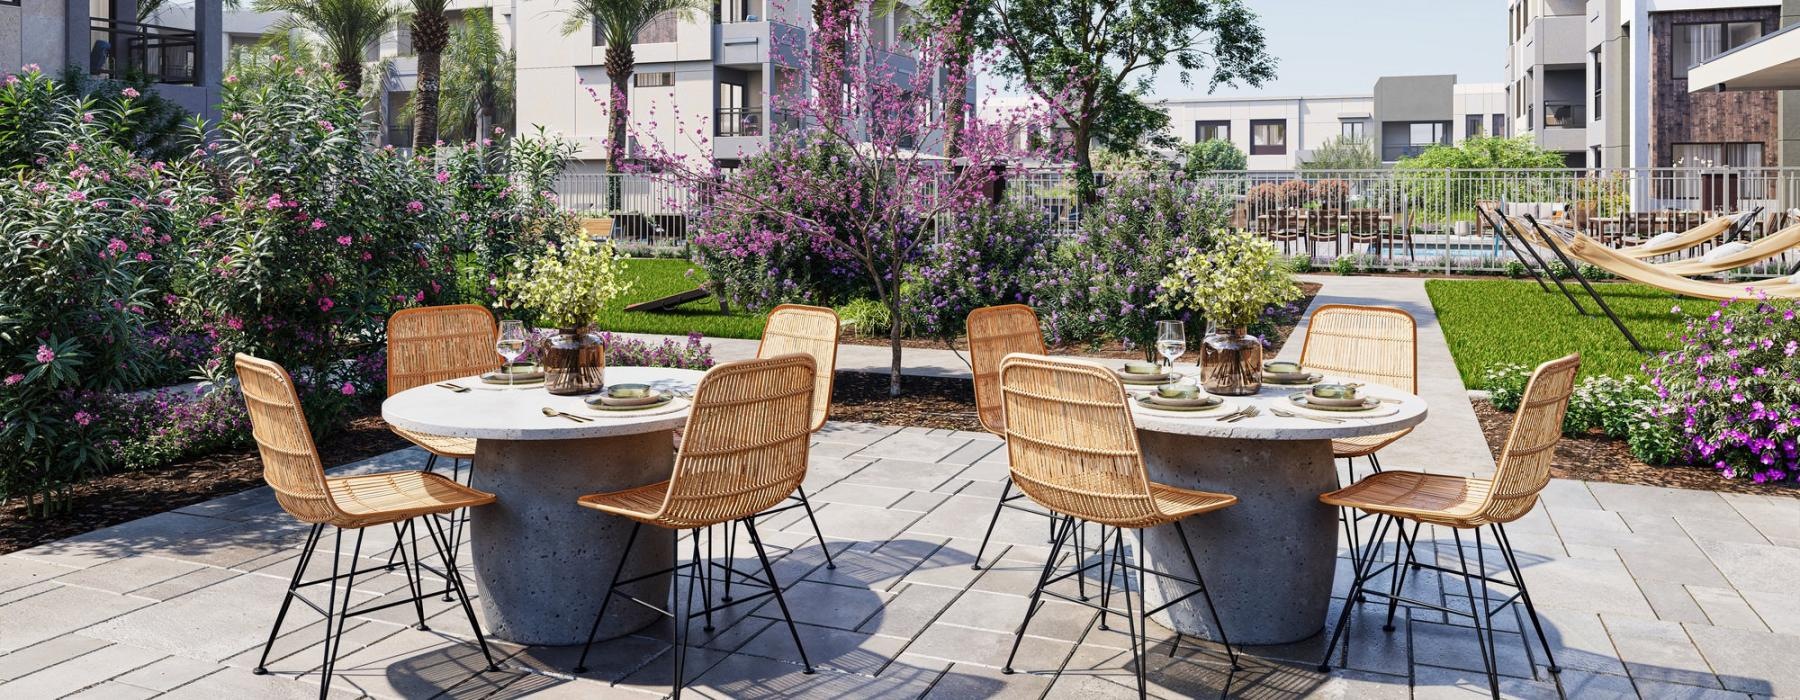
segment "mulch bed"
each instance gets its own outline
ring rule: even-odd
[[[1800,486],[1756,483],[1744,480],[1725,479],[1713,468],[1678,465],[1659,467],[1648,465],[1633,456],[1625,442],[1596,432],[1586,436],[1564,438],[1558,445],[1552,464],[1552,476],[1592,481],[1738,493],[1800,497]],[[1484,400],[1472,400],[1473,405],[1491,451],[1496,455],[1500,454],[1515,415],[1500,411]]]
[[[260,458],[253,446],[199,457],[157,469],[111,474],[86,481],[74,487],[73,502],[66,512],[47,519],[26,518],[24,504],[17,499],[0,505],[0,555],[264,485]],[[353,420],[347,429],[321,440],[319,447],[323,464],[329,468],[401,449],[409,444],[387,429],[380,417],[378,405],[370,405],[366,414]]]

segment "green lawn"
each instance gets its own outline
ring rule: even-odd
[[[697,331],[708,337],[759,338],[763,328],[763,316],[738,312],[722,313],[716,300],[708,298],[686,304],[669,311],[655,312],[630,312],[622,310],[627,305],[666,296],[693,288],[705,278],[698,270],[691,279],[686,273],[695,267],[685,259],[632,258],[626,264],[627,277],[632,281],[632,290],[614,303],[597,321],[597,327],[602,331],[671,334],[679,335]]]
[[[1497,364],[1514,363],[1530,367],[1578,350],[1583,356],[1582,375],[1618,376],[1641,374],[1641,365],[1648,356],[1636,352],[1573,279],[1564,281],[1591,315],[1579,316],[1553,284],[1548,294],[1531,280],[1429,280],[1425,285],[1463,380],[1471,388],[1481,388],[1479,376],[1483,370]],[[1670,312],[1678,304],[1686,315],[1711,313],[1717,303],[1703,300],[1683,299],[1637,284],[1605,283],[1594,287],[1644,346],[1652,352],[1673,349],[1683,318]]]

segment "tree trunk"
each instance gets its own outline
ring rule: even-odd
[[[1097,191],[1090,153],[1090,145],[1091,117],[1084,115],[1082,121],[1077,124],[1072,132],[1074,169],[1078,199],[1082,206],[1091,206],[1097,202]]]
[[[621,163],[626,156],[627,144],[627,126],[629,115],[629,81],[635,66],[635,59],[630,45],[620,46],[609,44],[606,50],[605,65],[610,84],[609,135],[607,173],[617,173]]]
[[[945,122],[943,155],[947,160],[954,160],[960,153],[960,137],[964,124],[966,104],[964,100],[968,81],[971,42],[967,31],[959,18],[956,26],[952,28],[953,37],[951,46],[946,51],[945,62],[949,77],[942,96],[942,111]]]
[[[413,142],[414,152],[423,152],[434,147],[439,139],[439,123],[442,53],[447,47],[449,36],[448,21],[442,13],[420,13],[413,18],[412,29],[414,45],[418,55],[417,80],[413,102],[415,108]]]
[[[478,141],[491,133],[496,116],[496,91],[492,83],[484,83],[478,88],[475,121],[475,131],[471,140]]]
[[[360,59],[338,60],[334,65],[334,69],[347,92],[359,94],[363,83],[363,65]]]
[[[903,349],[902,338],[903,324],[901,320],[901,297],[898,289],[894,288],[889,302],[890,312],[890,337],[891,359],[889,397],[897,397],[901,395],[902,391],[901,383],[903,362]]]

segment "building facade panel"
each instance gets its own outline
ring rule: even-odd
[[[1724,46],[1700,47],[1722,31],[1710,28],[1755,27],[1756,37],[1772,32],[1778,27],[1779,11],[1777,7],[1744,7],[1652,13],[1650,102],[1652,114],[1649,146],[1656,166],[1693,165],[1776,166],[1779,135],[1778,93],[1774,91],[1689,92],[1683,64],[1694,59],[1696,49],[1719,50]],[[1709,162],[1708,151],[1718,150],[1726,161]],[[1758,148],[1748,149],[1742,144],[1758,144]],[[1746,154],[1756,162],[1744,162]],[[1715,145],[1720,148],[1697,147]]]

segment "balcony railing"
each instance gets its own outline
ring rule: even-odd
[[[720,0],[716,5],[715,17],[718,24],[726,24],[767,21],[767,16],[763,8],[762,3],[755,0]]]
[[[721,137],[760,136],[764,134],[763,111],[759,106],[750,108],[722,108],[717,110],[716,125],[716,135]]]
[[[1552,102],[1545,102],[1543,112],[1544,119],[1543,128],[1585,128],[1587,123],[1585,105],[1580,103]]]
[[[1382,150],[1382,157],[1384,162],[1390,162],[1397,161],[1403,158],[1418,156],[1436,144],[1384,144]]]
[[[92,18],[90,22],[90,73],[115,78],[144,78],[158,83],[179,84],[195,84],[198,71],[198,43],[196,33],[192,30],[104,18]]]

